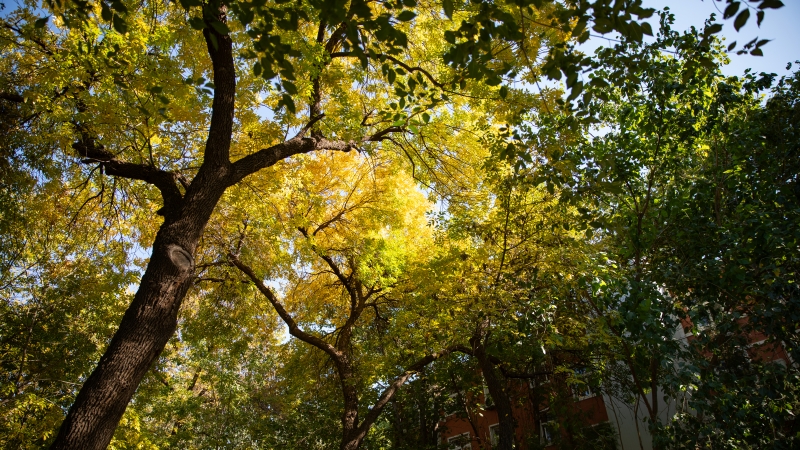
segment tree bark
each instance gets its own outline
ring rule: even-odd
[[[103,449],[107,447],[126,408],[141,381],[176,329],[179,307],[194,279],[194,252],[212,212],[230,182],[231,165],[228,159],[234,113],[235,89],[235,77],[230,36],[221,36],[209,26],[204,32],[213,64],[215,89],[211,122],[205,152],[205,160],[183,199],[165,198],[164,221],[156,236],[151,257],[138,289],[105,353],[92,373],[82,387],[68,413],[51,448],[56,449]],[[220,20],[224,20],[224,6],[220,11]],[[211,34],[215,35],[216,45],[211,44]]]
[[[478,325],[471,341],[473,348],[473,353],[479,364],[489,392],[497,409],[499,425],[499,437],[498,450],[511,450],[515,449],[516,426],[511,401],[505,386],[506,382],[505,377],[498,371],[487,352],[485,346],[489,336],[489,318],[483,320]]]

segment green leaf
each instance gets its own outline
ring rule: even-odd
[[[295,83],[293,83],[289,81],[285,80],[281,83],[284,89],[288,94],[292,95],[296,95],[298,92],[298,90],[294,84]]]
[[[285,106],[289,112],[293,113],[293,115],[296,111],[296,106],[294,101],[292,97],[288,94],[283,94],[282,98],[281,99],[278,104],[278,107]]]
[[[110,8],[107,3],[103,2],[101,2],[101,17],[104,21],[108,22],[112,22],[113,14]]]
[[[123,18],[116,14],[113,18],[113,28],[118,32],[121,34],[126,34],[128,28],[127,24]]]
[[[704,31],[704,35],[706,36],[710,36],[710,35],[719,33],[722,29],[723,27],[721,24],[715,23],[711,25],[706,27]]]
[[[189,20],[189,24],[193,29],[198,30],[203,30],[206,26],[205,22],[202,18],[196,17],[191,17]]]
[[[601,17],[596,19],[593,29],[599,33],[604,34],[609,32],[613,30],[613,23],[609,19],[604,17]]]
[[[413,12],[409,10],[403,10],[397,17],[397,19],[403,22],[407,22],[412,20],[416,17],[416,13]]]
[[[750,15],[750,13],[749,9],[745,9],[737,16],[734,22],[734,26],[737,31],[741,29],[746,23]]]
[[[431,118],[429,114],[426,112],[424,113],[422,113],[422,118],[425,123],[429,123]]]
[[[507,97],[508,93],[508,88],[505,86],[501,86],[499,90],[499,94],[501,98],[505,99]]]
[[[736,1],[731,3],[730,3],[728,7],[725,9],[723,17],[725,19],[727,19],[734,16],[738,11],[740,6],[740,2]]]
[[[38,29],[42,28],[46,25],[49,20],[49,17],[42,17],[44,18],[37,19],[34,23],[34,27]]]
[[[219,34],[224,35],[228,35],[230,32],[229,27],[224,23],[220,21],[215,21],[211,23],[212,26]]]
[[[119,13],[123,13],[123,14],[128,12],[128,10],[124,3],[120,0],[111,0],[111,8],[115,11]]]
[[[763,0],[761,4],[759,6],[760,9],[764,9],[771,8],[776,9],[780,8],[784,6],[784,3],[778,0]]]
[[[599,77],[595,77],[590,81],[590,85],[601,88],[609,87],[610,86],[608,82],[604,79]]]
[[[448,18],[452,19],[454,10],[454,5],[453,0],[443,0],[443,9],[445,14]]]

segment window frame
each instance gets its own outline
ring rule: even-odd
[[[452,436],[447,438],[448,450],[472,450],[472,439],[468,430],[467,432]]]

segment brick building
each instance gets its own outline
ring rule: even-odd
[[[594,394],[588,389],[562,395],[557,408],[545,399],[554,389],[567,387],[562,383],[552,383],[550,379],[538,382],[513,382],[512,395],[513,413],[516,425],[516,447],[522,450],[549,449],[555,448],[556,441],[575,439],[574,430],[579,431],[581,441],[597,443],[597,449],[617,447],[608,445],[608,437],[613,435],[605,400],[603,396]],[[455,450],[471,450],[488,449],[497,444],[497,432],[499,425],[498,414],[485,388],[484,393],[479,395],[473,402],[478,407],[471,411],[460,411],[447,413],[440,424],[440,442]],[[565,416],[574,420],[568,427],[564,422]]]
[[[644,407],[630,404],[604,394],[596,394],[583,385],[569,384],[563,379],[554,381],[545,376],[527,381],[516,380],[511,384],[511,394],[516,430],[515,443],[520,450],[554,450],[558,443],[565,443],[567,448],[613,449],[627,450],[650,450],[653,442],[645,423]],[[439,441],[442,446],[454,450],[488,450],[497,444],[498,415],[485,388],[483,394],[474,395],[469,399],[475,407],[471,410],[445,412],[439,425]],[[746,337],[745,353],[753,362],[792,364],[791,358],[781,345],[769,342],[766,334],[749,330]],[[668,423],[681,406],[685,399],[668,399],[659,408],[659,420],[663,423]],[[686,322],[676,332],[674,338],[688,344],[696,338],[689,332],[691,323]],[[557,398],[557,404],[548,404],[548,398]]]

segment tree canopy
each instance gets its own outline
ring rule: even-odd
[[[142,2],[82,1],[19,3],[0,17],[0,263],[1,443],[8,448],[436,448],[435,425],[442,410],[474,411],[477,396],[457,394],[484,385],[501,415],[499,448],[516,446],[510,402],[515,383],[547,374],[562,380],[535,392],[555,405],[585,386],[647,407],[649,428],[659,448],[755,448],[775,442],[797,444],[798,367],[761,361],[758,354],[783,349],[797,362],[798,141],[798,74],[779,80],[769,74],[726,77],[719,72],[728,51],[760,55],[767,40],[724,46],[717,36],[727,19],[736,30],[783,3],[726,1],[722,19],[682,33],[673,30],[671,13],[645,8],[639,0],[619,1],[221,1]],[[576,47],[594,33],[618,33],[619,44],[585,56]],[[657,417],[663,395],[686,403],[666,423]],[[564,446],[592,445],[576,424]],[[673,340],[676,330],[693,333],[692,341]],[[419,422],[403,425],[413,410]]]

